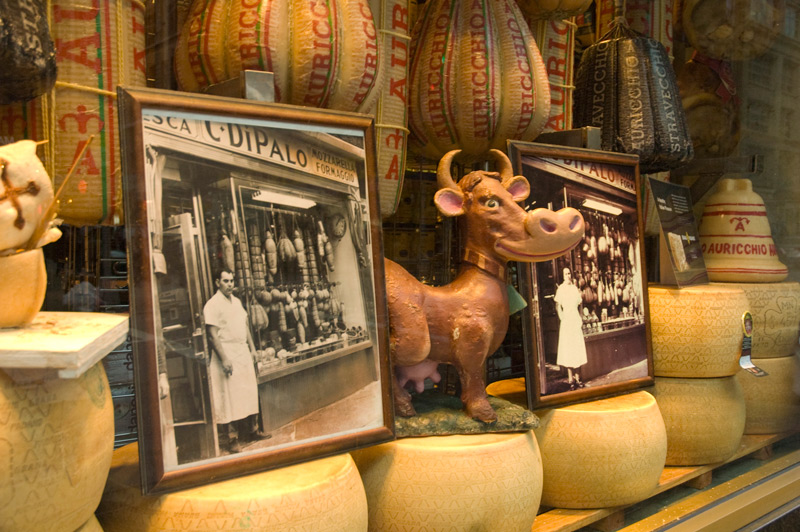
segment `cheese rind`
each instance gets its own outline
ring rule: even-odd
[[[735,377],[727,377],[700,379],[656,377],[655,381],[654,394],[661,410],[666,428],[668,445],[666,465],[701,465],[721,462],[729,458],[738,450],[744,430],[745,418],[745,404],[743,392]]]
[[[626,395],[537,412],[541,426],[534,430],[541,448],[544,477],[542,504],[562,508],[600,508],[629,504],[642,500],[651,495],[656,488],[663,469],[667,448],[667,435],[662,417],[655,399],[649,393],[641,391]]]
[[[746,371],[741,371],[736,377],[743,390],[746,408],[745,434],[771,434],[793,430],[800,427],[800,399],[792,389],[798,376],[798,361],[795,355],[785,357],[761,359],[753,362],[769,374],[764,377],[757,377]]]
[[[74,532],[104,532],[102,527],[96,517],[93,515],[85,524]]]
[[[765,358],[784,357],[794,353],[800,337],[800,282],[779,282],[777,283],[712,283],[713,286],[741,289],[748,298],[750,311],[753,319],[753,332],[751,354],[753,358]]]
[[[0,524],[3,531],[60,530],[75,530],[91,518],[99,502],[108,473],[113,449],[114,431],[113,406],[106,375],[102,365],[98,364],[76,379],[48,379],[18,384],[0,370],[0,484]]]
[[[361,473],[369,503],[369,530],[374,532],[477,530],[488,532],[505,532],[511,530],[529,530],[538,510],[542,489],[542,462],[536,439],[531,431],[525,433],[501,434],[459,435],[404,439],[352,452]]]
[[[716,285],[704,285],[684,288],[658,287],[652,286],[648,288],[654,371],[655,376],[699,378],[734,376],[739,370],[739,359],[743,335],[742,316],[748,309],[748,298],[741,289]]]
[[[115,451],[110,473],[97,516],[106,532],[206,532],[224,530],[230,532],[286,532],[298,530],[311,530],[322,532],[339,532],[362,531],[367,529],[367,505],[363,486],[352,458],[345,454],[166,494],[142,496],[139,483],[138,443],[124,446]]]

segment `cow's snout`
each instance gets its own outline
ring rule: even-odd
[[[530,211],[527,215],[525,223],[527,232],[533,237],[554,236],[561,234],[561,236],[572,236],[579,234],[582,238],[584,230],[584,221],[582,215],[574,208],[568,207],[555,212],[551,210],[542,208]]]

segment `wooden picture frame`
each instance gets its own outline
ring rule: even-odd
[[[640,180],[638,157],[601,151],[515,141],[509,141],[509,154],[516,174],[524,175],[530,182],[531,194],[527,201],[529,208],[548,207],[555,210],[568,206],[578,209],[584,217],[586,227],[585,240],[564,256],[548,262],[518,265],[520,291],[528,304],[523,315],[523,339],[526,367],[526,389],[530,408],[550,407],[606,396],[651,385],[654,381],[644,248],[643,216],[639,199]]]
[[[131,326],[138,411],[140,464],[143,493],[173,490],[343,452],[394,439],[380,217],[377,196],[374,119],[362,115],[152,89],[118,89],[123,160],[123,177],[131,300]]]

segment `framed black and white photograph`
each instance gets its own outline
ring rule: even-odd
[[[172,490],[342,452],[394,439],[394,428],[388,360],[388,339],[380,225],[376,188],[374,125],[370,116],[148,89],[119,89],[131,308],[131,324],[138,412],[140,462],[143,492]]]
[[[515,172],[529,179],[531,191],[526,207],[530,208],[545,207],[555,210],[572,206],[582,214],[586,228],[583,242],[566,254],[551,261],[518,265],[520,290],[528,305],[524,311],[523,326],[528,402],[531,408],[559,405],[613,394],[653,384],[653,370],[648,309],[642,221],[637,194],[639,187],[638,157],[592,150],[510,141],[509,152]]]

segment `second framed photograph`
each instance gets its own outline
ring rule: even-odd
[[[637,157],[613,153],[540,144],[509,141],[509,153],[516,174],[524,175],[530,182],[529,208],[546,207],[554,210],[572,206],[584,216],[586,230],[583,242],[565,255],[550,261],[518,266],[520,289],[528,304],[523,321],[528,403],[531,408],[560,405],[618,393],[653,384],[653,372],[644,253],[642,220],[637,195],[639,176]]]
[[[394,428],[388,360],[388,335],[375,168],[373,119],[361,115],[147,89],[119,89],[131,303],[131,324],[139,421],[140,461],[144,492],[172,490],[342,452],[394,438]]]

